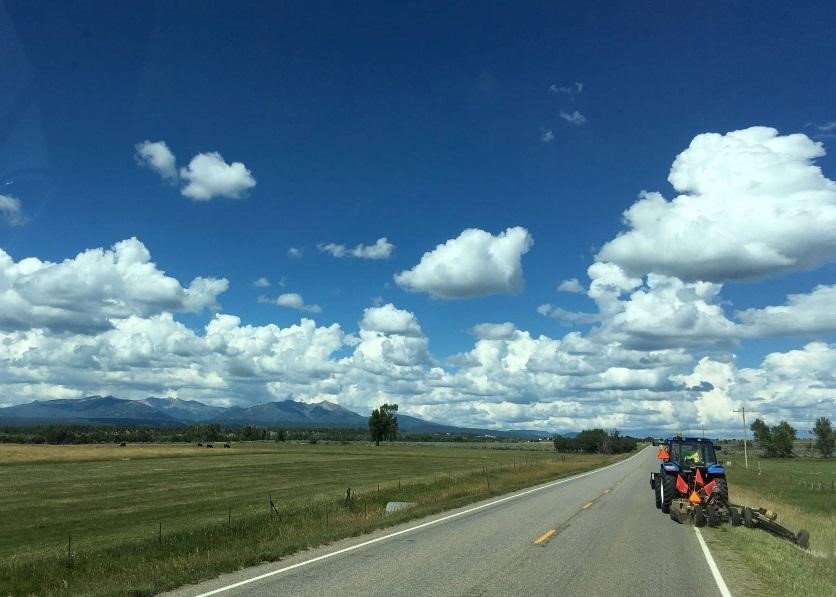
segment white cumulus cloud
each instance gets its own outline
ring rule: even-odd
[[[391,255],[395,247],[385,236],[379,239],[372,245],[357,244],[354,248],[347,248],[345,245],[332,243],[316,245],[321,252],[328,253],[335,257],[341,258],[346,257],[350,257],[375,260],[388,259]]]
[[[360,323],[360,329],[379,332],[385,334],[394,334],[406,336],[421,336],[422,334],[420,326],[414,314],[408,311],[396,308],[392,303],[377,307],[371,307],[364,310],[363,318]]]
[[[704,282],[686,283],[676,278],[650,274],[645,285],[633,292],[628,299],[619,303],[620,310],[605,320],[600,331],[606,337],[615,339],[627,347],[642,349],[651,349],[718,345],[725,346],[735,342],[738,332],[734,323],[727,318],[717,299],[722,285]]]
[[[587,121],[586,117],[578,111],[576,110],[571,113],[564,111],[560,111],[559,116],[568,123],[576,126],[580,126],[586,123]]]
[[[258,299],[261,303],[275,304],[279,306],[314,313],[321,313],[322,309],[319,305],[315,304],[307,305],[300,294],[296,293],[284,293],[273,299],[263,296]]]
[[[501,293],[512,293],[520,290],[523,284],[522,257],[532,247],[533,239],[525,228],[513,227],[495,236],[481,229],[466,229],[458,237],[438,246],[432,251],[425,253],[417,265],[396,275],[395,280],[398,285],[413,292],[426,292],[438,298],[469,298]]]
[[[580,312],[567,310],[560,307],[549,304],[542,304],[537,307],[537,312],[542,315],[554,318],[567,323],[576,324],[589,324],[601,321],[601,317],[594,313]]]
[[[747,309],[739,312],[738,317],[744,325],[744,334],[752,336],[806,335],[827,333],[836,331],[836,285],[819,285],[810,294],[793,294],[788,297],[787,304],[779,306],[770,306],[760,309]]]
[[[736,377],[736,372],[733,363],[716,361],[704,356],[690,374],[673,376],[672,379],[687,388],[700,388],[694,403],[700,424],[711,426],[718,423],[728,422],[733,411],[740,407],[740,402],[730,396]]]
[[[235,162],[228,164],[218,152],[199,153],[193,157],[188,165],[178,170],[175,156],[164,141],[151,142],[147,140],[135,145],[135,159],[139,165],[147,167],[156,172],[165,180],[175,184],[182,181],[181,194],[196,201],[207,201],[217,197],[239,198],[247,191],[256,185],[255,179],[243,163]]]
[[[471,329],[471,333],[479,339],[509,339],[513,337],[517,330],[515,325],[509,321],[502,323],[481,323],[476,325]]]
[[[708,428],[723,426],[734,435],[740,424],[740,416],[732,412],[742,404],[772,425],[785,419],[803,433],[814,418],[831,414],[836,403],[836,346],[821,342],[812,342],[799,349],[767,354],[759,367],[738,369],[732,361],[715,361],[705,356],[691,374],[672,376],[673,381],[696,390],[695,404],[700,422]]]
[[[564,280],[558,285],[557,289],[559,292],[578,293],[584,293],[585,291],[583,286],[576,277],[570,279]]]
[[[251,173],[242,162],[235,162],[228,164],[218,152],[196,154],[186,167],[180,168],[180,177],[188,183],[181,191],[183,195],[197,201],[207,201],[216,197],[239,198],[248,190],[255,186],[256,182]]]
[[[260,277],[252,283],[252,287],[253,286],[257,288],[266,288],[271,286],[271,284],[269,280],[265,277]]]
[[[579,95],[583,90],[584,84],[580,82],[576,82],[572,85],[560,86],[556,83],[549,86],[549,90],[551,93],[568,95],[568,96],[573,97]]]
[[[117,243],[110,249],[90,249],[60,263],[45,262],[33,257],[16,262],[0,248],[0,329],[25,329],[43,327],[58,331],[64,330],[87,331],[106,329],[112,326],[112,320],[133,315],[150,316],[165,311],[197,312],[205,308],[217,308],[217,296],[228,289],[227,279],[196,277],[186,288],[157,268],[145,246],[134,237]]]
[[[26,220],[23,214],[20,200],[12,196],[0,194],[0,216],[8,224],[12,226],[18,226],[24,224]]]
[[[152,142],[147,140],[135,145],[136,152],[135,158],[140,165],[150,168],[159,174],[164,180],[177,181],[178,177],[175,156],[164,141]]]
[[[632,274],[659,273],[687,280],[721,281],[763,277],[787,271],[809,269],[830,261],[836,256],[836,183],[824,177],[814,160],[824,155],[824,147],[803,134],[781,135],[773,128],[755,127],[722,135],[713,133],[698,135],[676,159],[668,179],[680,195],[668,202],[660,193],[644,193],[623,215],[629,229],[604,245],[597,256],[597,260],[613,262]]]

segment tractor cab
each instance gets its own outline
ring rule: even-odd
[[[694,468],[706,468],[717,463],[715,447],[710,441],[701,439],[688,438],[674,439],[669,442],[668,446],[669,460],[675,463],[679,463],[680,468],[683,472],[687,472]]]

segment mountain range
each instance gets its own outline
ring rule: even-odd
[[[246,407],[216,407],[192,400],[150,397],[139,400],[129,400],[99,395],[76,399],[37,400],[30,403],[0,408],[0,424],[11,425],[50,424],[77,424],[167,426],[191,425],[201,423],[217,423],[228,426],[256,425],[275,427],[339,428],[366,428],[368,418],[326,400],[311,404],[289,400],[265,403]],[[398,417],[399,429],[405,433],[440,433],[486,435],[501,437],[542,437],[550,434],[541,431],[525,430],[503,431],[458,427],[436,423],[399,413]]]

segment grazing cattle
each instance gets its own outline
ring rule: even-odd
[[[213,444],[209,443],[207,443],[206,446],[208,448],[213,448]]]
[[[203,447],[203,443],[201,442],[200,441],[197,445],[197,447]]]
[[[231,448],[231,445],[228,443],[224,443],[224,448]]]
[[[126,447],[126,443],[125,442],[121,442],[120,445],[120,447]]]

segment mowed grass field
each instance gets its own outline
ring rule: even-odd
[[[0,446],[0,511],[3,515],[0,536],[0,594],[148,594],[244,566],[270,560],[318,544],[546,480],[587,470],[619,459],[615,456],[585,455],[557,455],[545,444],[521,444],[514,450],[506,445],[430,445],[308,444],[253,442],[209,449],[188,445]],[[417,501],[415,508],[394,516],[383,516],[385,501]],[[350,487],[355,496],[351,505],[344,506],[345,491]],[[268,494],[279,512],[271,515]]]
[[[767,508],[777,513],[779,523],[795,532],[803,528],[810,532],[810,549],[803,550],[785,540],[774,537],[759,529],[725,527],[719,532],[707,530],[703,533],[712,550],[728,557],[726,564],[732,569],[732,580],[739,579],[740,586],[730,586],[734,595],[782,596],[789,595],[828,596],[836,595],[836,487],[836,459],[799,458],[787,459],[762,459],[750,451],[749,470],[745,468],[742,454],[720,453],[721,459],[733,462],[728,471],[730,498],[734,503]]]

